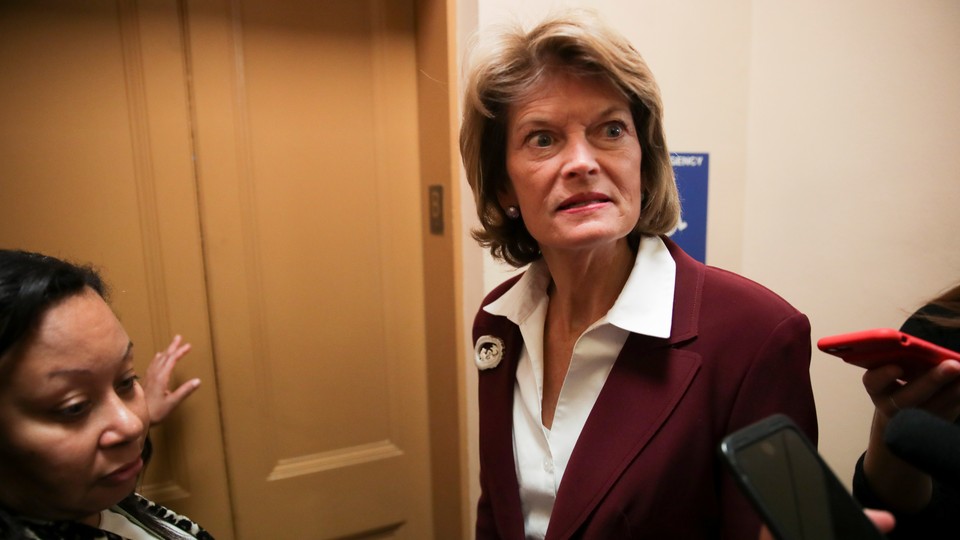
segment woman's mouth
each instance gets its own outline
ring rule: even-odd
[[[598,194],[586,194],[568,198],[559,205],[558,211],[574,210],[607,203],[611,201],[608,198]]]
[[[142,458],[138,457],[137,459],[115,470],[104,477],[104,481],[109,484],[123,484],[135,479],[139,474],[143,468],[143,463]]]

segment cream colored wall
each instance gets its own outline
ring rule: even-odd
[[[950,0],[915,2],[863,0],[842,2],[787,3],[755,2],[752,11],[752,35],[742,272],[781,293],[811,318],[814,337],[878,326],[897,327],[918,304],[960,278],[960,213],[956,210],[960,200],[960,3]],[[866,441],[872,407],[860,384],[861,371],[818,352],[813,357],[812,371],[821,427],[820,450],[845,481]]]
[[[667,138],[672,151],[707,152],[711,157],[707,263],[739,272],[772,288],[811,317],[814,337],[872,326],[897,326],[918,303],[960,277],[960,244],[953,235],[960,227],[960,101],[960,4],[952,0],[907,3],[891,0],[792,3],[739,0],[720,4],[703,0],[682,3],[638,0],[554,1],[471,0],[460,7],[481,27],[509,20],[534,21],[556,6],[591,6],[632,41],[654,71],[665,97]],[[860,387],[860,371],[815,352],[812,371],[821,427],[820,450],[842,479],[848,480],[866,437],[872,407]],[[478,297],[504,278],[503,269],[484,256],[484,275],[467,284],[466,321],[471,321]],[[466,241],[467,257],[476,260],[476,245]],[[473,222],[472,207],[467,200],[463,214]],[[474,415],[470,445],[476,447]],[[463,33],[473,28],[472,21],[460,26]]]
[[[462,286],[464,311],[463,315],[462,342],[469,345],[473,343],[471,328],[475,312],[482,300],[484,292],[484,255],[468,233],[479,224],[474,207],[472,195],[464,176],[460,182],[459,212],[462,220],[459,229],[461,250],[460,254],[463,280]],[[470,538],[474,530],[473,525],[476,519],[476,502],[480,495],[479,479],[477,395],[477,370],[474,363],[472,346],[459,358],[464,365],[466,387],[462,393],[466,402],[466,414],[467,462],[464,467],[466,476],[467,521],[464,525],[465,538]],[[458,0],[456,10],[458,65],[465,52],[466,42],[478,26],[477,0]]]

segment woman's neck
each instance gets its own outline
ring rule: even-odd
[[[99,528],[101,523],[101,511],[96,513],[76,520],[76,521],[95,528]]]
[[[550,299],[550,316],[558,319],[553,321],[573,332],[581,332],[609,311],[618,297],[632,270],[636,254],[624,238],[607,248],[580,252],[544,252],[544,259],[552,279],[548,292]]]

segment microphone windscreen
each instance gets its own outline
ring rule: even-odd
[[[907,408],[900,411],[889,421],[884,439],[891,452],[908,463],[929,474],[941,483],[954,487],[960,488],[960,427],[923,410]]]

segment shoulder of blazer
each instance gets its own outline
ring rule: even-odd
[[[663,238],[677,265],[673,327],[670,343],[676,343],[697,335],[700,317],[715,316],[719,309],[728,317],[743,316],[755,320],[765,320],[773,324],[787,317],[797,314],[798,310],[777,294],[764,286],[745,277],[723,269],[706,265],[693,259],[667,238]]]

